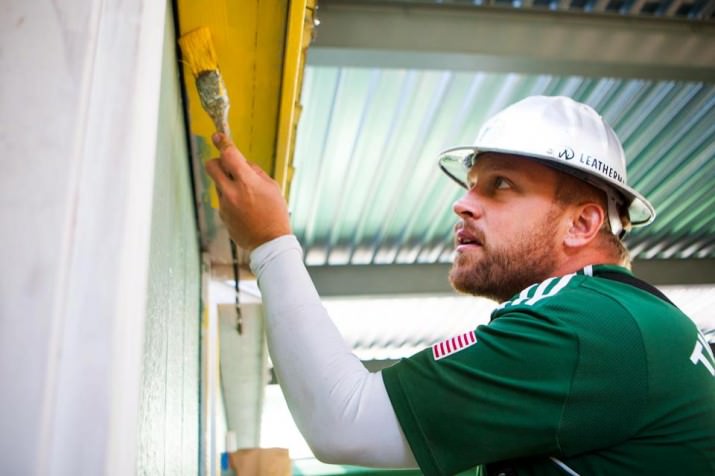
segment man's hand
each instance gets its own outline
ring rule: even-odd
[[[205,165],[207,172],[215,182],[219,196],[219,213],[232,239],[241,247],[250,251],[262,244],[275,238],[291,233],[287,206],[278,184],[257,165],[249,163],[227,136],[217,132],[212,138],[220,153],[220,158],[208,161]]]

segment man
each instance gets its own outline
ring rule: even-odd
[[[524,475],[715,474],[715,361],[693,323],[653,287],[635,278],[626,268],[628,257],[619,237],[631,226],[649,224],[656,214],[647,200],[627,185],[623,150],[614,132],[592,108],[567,98],[530,97],[511,106],[485,123],[474,146],[446,150],[439,160],[443,170],[468,190],[453,208],[459,219],[455,228],[456,257],[449,277],[456,290],[499,300],[490,324],[437,344],[379,373],[367,372],[332,325],[302,263],[301,249],[290,231],[287,209],[276,184],[256,167],[249,164],[226,138],[215,137],[222,156],[206,165],[221,194],[221,213],[232,237],[251,253],[251,266],[257,276],[266,308],[268,342],[278,378],[297,424],[318,457],[328,462],[393,467],[419,466],[425,474],[447,475],[477,467],[482,474]]]

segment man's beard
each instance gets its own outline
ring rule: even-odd
[[[468,253],[458,253],[449,275],[452,286],[458,291],[478,296],[482,296],[502,302],[529,286],[548,278],[556,267],[556,260],[554,238],[556,229],[555,214],[553,209],[546,216],[541,224],[534,227],[534,232],[526,232],[519,236],[512,237],[514,244],[508,249],[496,249],[489,243],[483,242],[481,257],[472,256]],[[498,242],[498,237],[491,240]]]

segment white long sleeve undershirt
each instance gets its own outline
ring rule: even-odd
[[[381,467],[417,467],[415,459],[403,434],[389,399],[380,373],[370,373],[352,352],[329,317],[303,263],[302,250],[295,236],[289,235],[277,238],[256,248],[251,254],[251,269],[257,277],[265,310],[268,346],[278,379],[295,422],[317,458],[326,462]]]

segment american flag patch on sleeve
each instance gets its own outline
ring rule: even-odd
[[[435,360],[439,360],[471,346],[477,343],[476,336],[474,330],[460,335],[446,339],[433,345],[432,348],[433,356]]]

